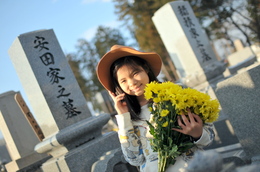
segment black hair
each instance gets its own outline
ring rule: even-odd
[[[123,91],[120,86],[117,80],[117,72],[121,67],[125,65],[129,66],[133,68],[137,68],[137,66],[141,66],[147,73],[149,78],[149,82],[155,81],[159,81],[158,80],[151,68],[151,67],[147,61],[141,58],[134,56],[128,56],[117,59],[111,66],[110,69],[110,74],[112,79],[112,83],[114,88],[114,93],[118,94],[123,93]],[[126,94],[125,96],[125,100],[127,104],[130,114],[132,120],[140,120],[140,117],[141,107],[138,101],[136,96],[134,96]]]

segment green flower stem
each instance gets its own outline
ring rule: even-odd
[[[167,152],[165,152],[165,156],[162,151],[160,151],[158,152],[159,156],[158,167],[158,172],[165,172],[166,168],[167,160],[167,156],[168,158]]]

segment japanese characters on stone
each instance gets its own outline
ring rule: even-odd
[[[197,47],[198,48],[201,55],[202,61],[203,62],[210,61],[212,58],[206,51],[203,41],[201,41],[201,37],[196,29],[197,28],[195,23],[193,21],[187,9],[184,5],[179,5],[178,7],[178,11],[183,20],[185,27],[187,27],[190,33],[191,37],[195,42]]]
[[[74,100],[70,97],[71,93],[70,92],[66,92],[66,88],[62,85],[62,81],[66,80],[66,76],[63,76],[62,73],[61,69],[55,66],[55,58],[51,52],[51,50],[48,46],[49,42],[43,37],[39,36],[35,36],[34,40],[33,41],[35,46],[33,48],[37,51],[39,52],[39,56],[38,60],[40,60],[42,64],[48,68],[48,72],[46,73],[46,77],[49,77],[49,82],[54,85],[57,85],[57,89],[56,94],[57,94],[56,98],[59,99],[63,97],[67,98],[66,101],[62,101],[63,104],[61,105],[66,111],[66,119],[71,118],[80,114],[81,114],[81,111],[78,111],[76,107],[75,108],[73,104]]]

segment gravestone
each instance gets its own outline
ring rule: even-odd
[[[176,69],[183,83],[189,87],[193,87],[202,83],[210,80],[222,74],[225,69],[225,65],[217,60],[217,58],[208,39],[206,35],[196,18],[192,9],[187,1],[175,1],[166,4],[156,11],[152,19],[159,34],[168,52],[176,67]]]
[[[46,161],[48,157],[47,154],[39,154],[34,151],[34,147],[43,139],[43,135],[36,121],[21,96],[19,92],[10,91],[0,95],[0,128],[3,134],[9,154],[12,160],[12,161],[5,165],[8,171],[16,171],[20,169],[24,169],[29,168],[35,168],[45,160]]]
[[[259,106],[260,98],[260,65],[259,65],[249,70],[229,78],[217,84],[216,94],[219,100],[223,110],[227,115],[240,143],[243,148],[246,155],[248,159],[254,159],[254,157],[259,157],[260,153],[260,146],[259,144],[260,140],[260,136],[259,134],[260,130],[259,126],[260,120],[260,110]]]
[[[100,161],[100,157],[104,155],[105,153],[120,147],[118,136],[116,132],[101,133],[103,127],[110,119],[110,114],[102,114],[95,116],[91,115],[84,97],[80,89],[66,58],[62,51],[57,39],[52,29],[48,30],[42,30],[21,34],[14,42],[9,51],[10,56],[23,86],[36,117],[39,122],[39,125],[45,137],[42,141],[35,146],[35,151],[39,153],[47,153],[53,157],[41,165],[41,170],[45,172],[60,171],[91,171],[92,166],[96,161]]]
[[[38,31],[22,34],[16,38],[9,50],[10,57],[25,91],[31,106],[38,122],[42,129],[44,136],[48,137],[69,126],[75,123],[85,119],[91,116],[91,114],[88,108],[87,103],[81,91],[72,71],[62,50],[55,35],[53,30],[41,30],[43,31]]]
[[[239,39],[237,39],[233,41],[236,51],[238,51],[244,49],[244,47],[243,42]]]
[[[227,57],[227,61],[228,59],[229,66],[228,68],[230,73],[233,74],[237,73],[239,70],[247,67],[253,64],[257,61],[257,58],[251,47],[246,47],[244,48],[239,50],[233,53],[228,56]]]

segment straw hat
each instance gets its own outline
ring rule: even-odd
[[[113,62],[120,58],[127,56],[136,56],[145,60],[149,63],[156,77],[157,76],[158,76],[160,72],[162,63],[161,58],[157,53],[153,52],[141,52],[134,49],[130,47],[119,45],[115,45],[113,46],[112,46],[109,52],[108,52],[102,57],[97,66],[97,70],[96,70],[98,78],[101,83],[107,90],[112,91],[113,91],[113,87],[112,80],[110,74],[110,68]]]

